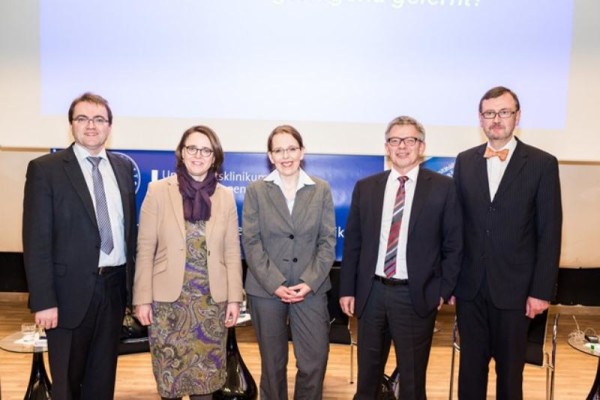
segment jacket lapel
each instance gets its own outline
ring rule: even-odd
[[[64,166],[65,172],[76,192],[79,196],[87,212],[87,213],[94,225],[97,225],[97,222],[92,198],[84,177],[83,173],[73,150],[73,145],[66,149],[64,160]]]
[[[375,222],[375,225],[371,231],[375,235],[379,235],[381,230],[381,221],[383,213],[383,207],[386,185],[391,169],[380,175],[377,179],[375,187],[372,192],[371,197],[370,208],[372,213],[371,220]]]
[[[308,205],[311,203],[315,193],[316,185],[306,185],[297,192],[293,208],[291,215],[291,221],[293,225],[297,225],[297,221],[304,221],[308,210]],[[286,205],[286,211],[287,209],[287,203]]]
[[[520,173],[526,163],[527,157],[527,153],[524,145],[517,139],[517,145],[501,180],[495,197],[497,199],[507,191],[515,179]]]
[[[127,182],[133,178],[129,176],[132,172],[123,161],[119,155],[115,155],[107,152],[107,156],[116,178],[121,198],[121,202],[123,210],[124,220],[126,229],[131,226],[131,220],[133,217],[129,211],[132,207],[129,203],[131,199],[130,193],[128,191],[128,186]],[[125,232],[126,238],[129,236],[129,232]]]
[[[414,228],[417,220],[429,195],[432,185],[431,180],[431,176],[429,171],[421,167],[420,168],[415,189],[415,191],[411,207],[411,214],[409,217],[409,224],[408,233],[409,237]]]
[[[168,178],[168,192],[170,203],[177,221],[180,231],[181,235],[185,238],[185,224],[184,217],[183,204],[182,197],[179,191],[177,177],[174,175]]]
[[[273,211],[279,214],[284,221],[291,227],[293,228],[293,224],[291,215],[288,211],[287,203],[282,191],[275,183],[269,181],[265,181],[267,195],[273,204]],[[294,210],[296,207],[294,205]]]
[[[484,157],[485,149],[487,147],[487,143],[480,146],[474,154],[473,165],[473,170],[475,174],[475,178],[476,180],[475,185],[481,190],[481,194],[486,201],[486,203],[491,203],[489,188],[489,182],[487,170],[487,161]],[[466,166],[467,168],[470,166]]]

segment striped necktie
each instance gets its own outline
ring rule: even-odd
[[[93,187],[96,205],[96,215],[101,241],[101,250],[108,255],[113,249],[113,240],[110,220],[102,176],[99,170],[100,157],[91,157],[86,157],[92,165],[92,171]]]
[[[384,267],[384,272],[386,277],[389,278],[394,276],[396,272],[396,261],[398,244],[405,201],[405,184],[408,179],[405,175],[398,178],[400,183],[396,195],[392,220],[389,233],[386,253]]]

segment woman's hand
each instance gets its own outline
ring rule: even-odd
[[[291,303],[293,303],[300,302],[304,300],[306,295],[307,295],[313,290],[305,283],[301,283],[290,287],[288,288],[293,291],[295,294],[291,299]]]
[[[231,302],[233,303],[228,303],[225,316],[225,327],[229,328],[235,326],[239,317],[240,313],[240,304],[236,302]]]
[[[301,283],[290,287],[281,286],[276,289],[274,293],[276,296],[280,298],[282,302],[287,303],[295,303],[303,301],[306,295],[313,290],[305,283]]]
[[[134,307],[134,314],[135,316],[143,326],[147,326],[152,324],[153,322],[152,309],[151,304],[141,304]]]
[[[280,286],[275,290],[274,294],[281,299],[281,301],[285,303],[292,303],[296,295],[296,291],[292,290],[292,289],[285,286]]]

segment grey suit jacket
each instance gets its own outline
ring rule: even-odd
[[[243,224],[242,241],[246,259],[249,268],[245,284],[246,292],[251,295],[270,298],[280,285],[289,286],[304,282],[316,293],[324,293],[331,288],[329,273],[335,258],[336,229],[332,196],[329,185],[324,181],[311,177],[317,184],[304,186],[297,192],[293,210],[290,216],[285,198],[280,188],[272,182],[261,180],[248,184],[243,207]]]

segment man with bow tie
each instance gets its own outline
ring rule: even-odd
[[[560,185],[557,159],[548,153],[524,143],[513,135],[521,114],[520,105],[516,94],[504,87],[495,87],[486,92],[479,103],[479,121],[489,142],[460,153],[456,159],[454,177],[464,217],[464,259],[455,291],[457,316],[461,342],[459,382],[459,399],[464,400],[486,400],[489,360],[495,358],[497,379],[496,399],[522,400],[522,378],[529,321],[547,309],[554,292],[560,257],[562,218]]]

